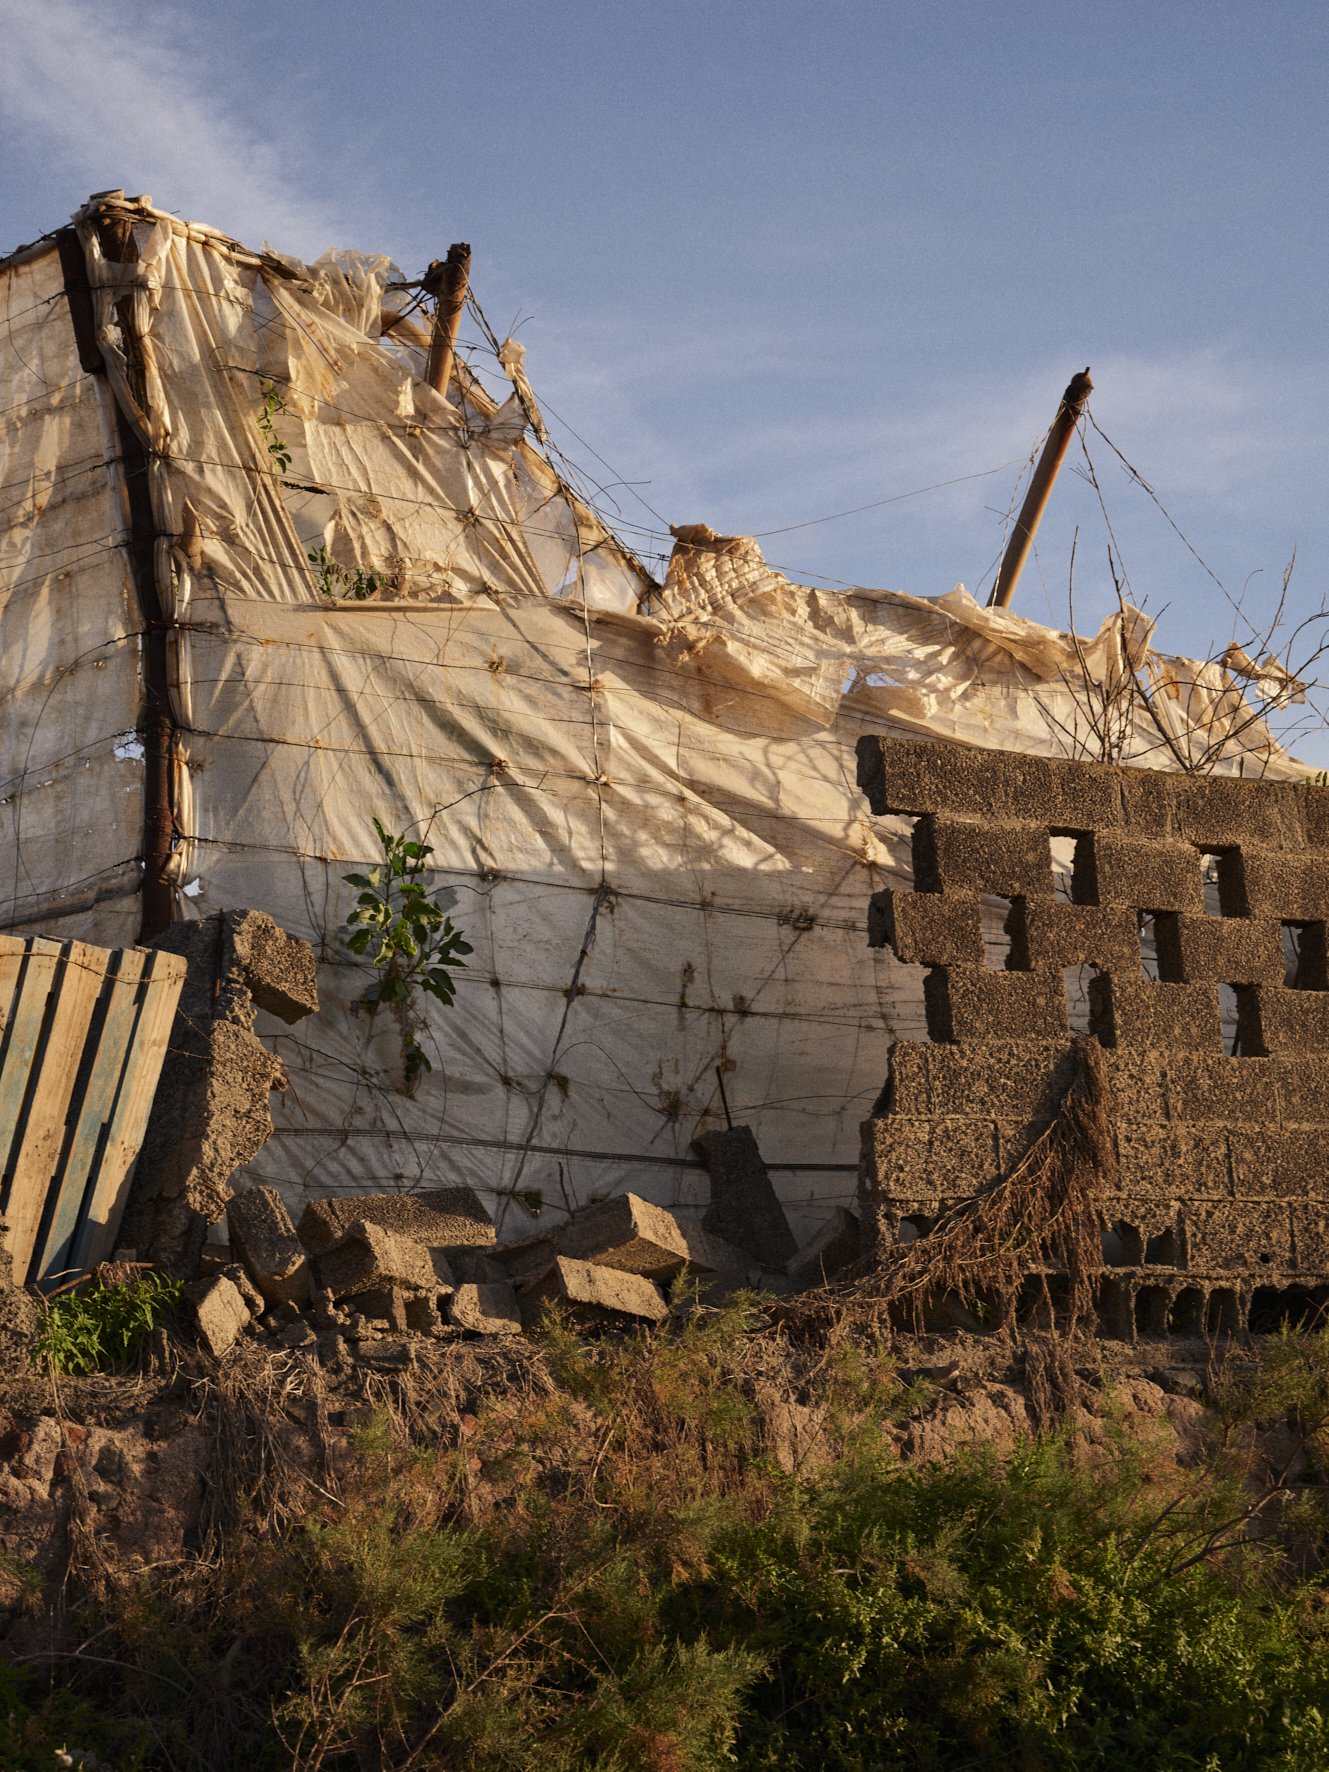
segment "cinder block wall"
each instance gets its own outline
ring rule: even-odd
[[[1111,1202],[1101,1307],[1106,1331],[1119,1334],[1271,1327],[1280,1315],[1328,1300],[1329,1214],[1329,789],[1303,784],[1167,774],[902,739],[863,738],[858,749],[859,782],[874,813],[913,817],[914,891],[883,891],[869,905],[869,940],[924,971],[930,1043],[896,1042],[878,1111],[864,1126],[862,1186],[867,1218],[885,1240],[925,1231],[941,1210],[1008,1171],[1052,1117],[1069,1077],[1071,1032],[1096,1032],[1107,1052],[1121,1191]]]

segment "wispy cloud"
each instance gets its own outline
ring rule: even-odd
[[[132,7],[123,0],[0,0],[0,113],[19,152],[11,154],[11,165],[37,161],[56,168],[81,191],[121,184],[133,195],[149,192],[161,206],[239,234],[255,243],[265,235],[285,249],[311,255],[331,244],[352,243],[355,219],[335,201],[310,194],[305,186],[310,169],[297,147],[273,130],[269,108],[259,107],[262,123],[242,116],[226,68],[218,66],[217,45],[181,6]]]

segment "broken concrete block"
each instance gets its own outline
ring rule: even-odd
[[[12,1284],[5,1278],[0,1280],[0,1374],[26,1372],[30,1367],[32,1349],[40,1328],[39,1308],[34,1299],[25,1289]],[[10,1272],[8,1255],[4,1259],[4,1273]]]
[[[310,945],[282,930],[268,913],[249,909],[223,913],[227,951],[225,957],[242,976],[256,1005],[289,1025],[317,1011],[318,1002],[315,959]]]
[[[187,970],[126,1213],[123,1238],[160,1266],[181,1276],[194,1273],[208,1225],[221,1218],[231,1194],[230,1177],[254,1158],[272,1133],[269,1092],[286,1087],[285,1070],[253,1032],[257,1001],[292,1020],[315,1009],[312,949],[281,932],[264,912],[221,912],[200,922],[173,924],[153,945],[185,958]]]
[[[317,1330],[341,1329],[345,1325],[348,1315],[347,1310],[338,1306],[330,1289],[320,1288],[314,1292],[312,1311],[312,1317]]]
[[[710,1131],[694,1141],[710,1175],[711,1202],[702,1219],[704,1229],[745,1251],[765,1270],[780,1271],[798,1248],[772,1184],[750,1127],[737,1125],[725,1131]]]
[[[705,1273],[686,1271],[677,1278],[668,1290],[672,1306],[686,1306],[692,1303],[713,1308],[721,1306],[737,1292],[751,1292],[780,1297],[794,1290],[786,1275],[760,1272],[753,1267],[740,1274],[729,1272]]]
[[[797,1253],[788,1264],[788,1277],[798,1285],[810,1287],[820,1285],[858,1257],[861,1244],[861,1229],[858,1219],[843,1207],[836,1206],[826,1223]]]
[[[413,1239],[387,1230],[372,1222],[359,1221],[352,1225],[336,1245],[318,1257],[318,1273],[322,1284],[338,1301],[376,1287],[395,1284],[422,1291],[437,1290],[439,1282],[428,1250]]]
[[[496,1246],[485,1253],[499,1266],[500,1275],[519,1285],[545,1271],[550,1265],[558,1251],[555,1231],[545,1230],[522,1239]]]
[[[493,1222],[474,1190],[468,1187],[425,1190],[413,1193],[384,1193],[324,1198],[310,1202],[300,1217],[299,1236],[311,1254],[320,1255],[333,1247],[356,1222],[371,1223],[430,1248],[472,1245],[493,1245],[496,1235]]]
[[[644,1276],[599,1266],[558,1255],[544,1273],[526,1282],[522,1289],[523,1302],[535,1308],[544,1301],[559,1300],[573,1307],[573,1316],[593,1318],[604,1313],[660,1322],[668,1313],[669,1306],[659,1286]]]
[[[315,1330],[302,1318],[297,1318],[278,1332],[277,1339],[280,1346],[292,1350],[307,1347],[312,1347],[316,1341]]]
[[[520,1333],[523,1326],[516,1293],[512,1285],[504,1281],[460,1284],[447,1302],[447,1318],[452,1325],[475,1333],[497,1335]]]
[[[500,1272],[491,1276],[487,1271],[461,1273],[458,1263],[474,1252],[432,1248],[427,1251],[434,1273],[438,1293],[450,1292],[463,1279],[502,1277]],[[487,1269],[488,1265],[481,1256],[476,1258],[477,1264],[482,1264]]]
[[[406,1295],[401,1286],[394,1284],[375,1286],[353,1296],[346,1301],[349,1307],[361,1316],[366,1323],[383,1325],[399,1334],[407,1330]]]
[[[240,1262],[230,1262],[219,1271],[233,1283],[241,1294],[252,1316],[259,1319],[267,1308],[266,1302]]]
[[[757,1279],[758,1267],[745,1252],[635,1194],[627,1193],[578,1211],[556,1236],[559,1253],[597,1265],[644,1275],[662,1284],[668,1282],[686,1265],[702,1273],[732,1273],[749,1282]]]
[[[385,1341],[375,1346],[358,1345],[353,1356],[355,1363],[373,1370],[388,1371],[410,1370],[414,1362],[414,1353],[411,1344],[398,1341]]]
[[[503,1265],[495,1259],[493,1251],[475,1246],[431,1248],[430,1255],[441,1284],[450,1288],[463,1283],[473,1284],[508,1280],[509,1276]]]
[[[237,1253],[268,1304],[302,1306],[310,1298],[310,1268],[283,1200],[274,1188],[254,1185],[233,1196],[226,1209],[232,1247]]]
[[[442,1330],[442,1318],[437,1297],[431,1293],[414,1293],[405,1296],[404,1303],[405,1320],[407,1328],[414,1333],[424,1335],[436,1335]]]
[[[229,1278],[221,1273],[187,1285],[185,1292],[186,1301],[200,1340],[216,1358],[220,1358],[233,1346],[250,1320],[250,1311],[240,1291]]]

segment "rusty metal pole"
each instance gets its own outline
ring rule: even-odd
[[[1062,462],[1093,387],[1090,372],[1087,368],[1074,377],[1064,392],[1001,564],[996,583],[988,601],[988,607],[1008,607],[1028,556]]]
[[[175,723],[171,703],[167,619],[156,578],[156,549],[159,533],[150,487],[152,453],[117,398],[115,418],[127,508],[129,566],[143,624],[141,643],[142,700],[140,716],[144,757],[144,827],[143,832],[140,941],[147,942],[171,925],[175,893],[167,873],[176,835],[173,783],[176,748]],[[118,193],[106,193],[113,207],[98,214],[95,223],[105,259],[127,264],[138,259],[132,216],[114,207]],[[147,399],[143,353],[135,330],[132,300],[127,296],[115,305],[124,345],[125,373],[134,400],[143,408]],[[72,236],[66,275],[83,253]],[[86,263],[77,264],[83,286],[87,284]]]
[[[464,243],[450,245],[446,261],[431,263],[425,279],[425,287],[437,296],[437,301],[426,378],[432,388],[446,395],[452,367],[456,340],[468,287],[471,247]]]

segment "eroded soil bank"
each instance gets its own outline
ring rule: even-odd
[[[72,1378],[32,1370],[0,1388],[0,1509],[3,1657],[18,1679],[2,1746],[15,1764],[43,1764],[67,1736],[93,1767],[587,1767],[681,1771],[726,1766],[1307,1766],[1329,1755],[1329,1675],[1318,1574],[1329,1539],[1319,1452],[1329,1417],[1329,1349],[1316,1337],[1229,1346],[939,1334],[883,1339],[862,1326],[802,1340],[742,1300],[643,1332],[587,1336],[556,1316],[529,1337],[377,1338],[324,1365],[316,1352],[242,1340],[221,1360],[162,1334],[139,1374]],[[1159,1748],[1162,1715],[1177,1709],[1178,1755]],[[1188,1656],[1204,1664],[1179,1689],[1174,1668]],[[1246,1686],[1242,1717],[1220,1695]]]

